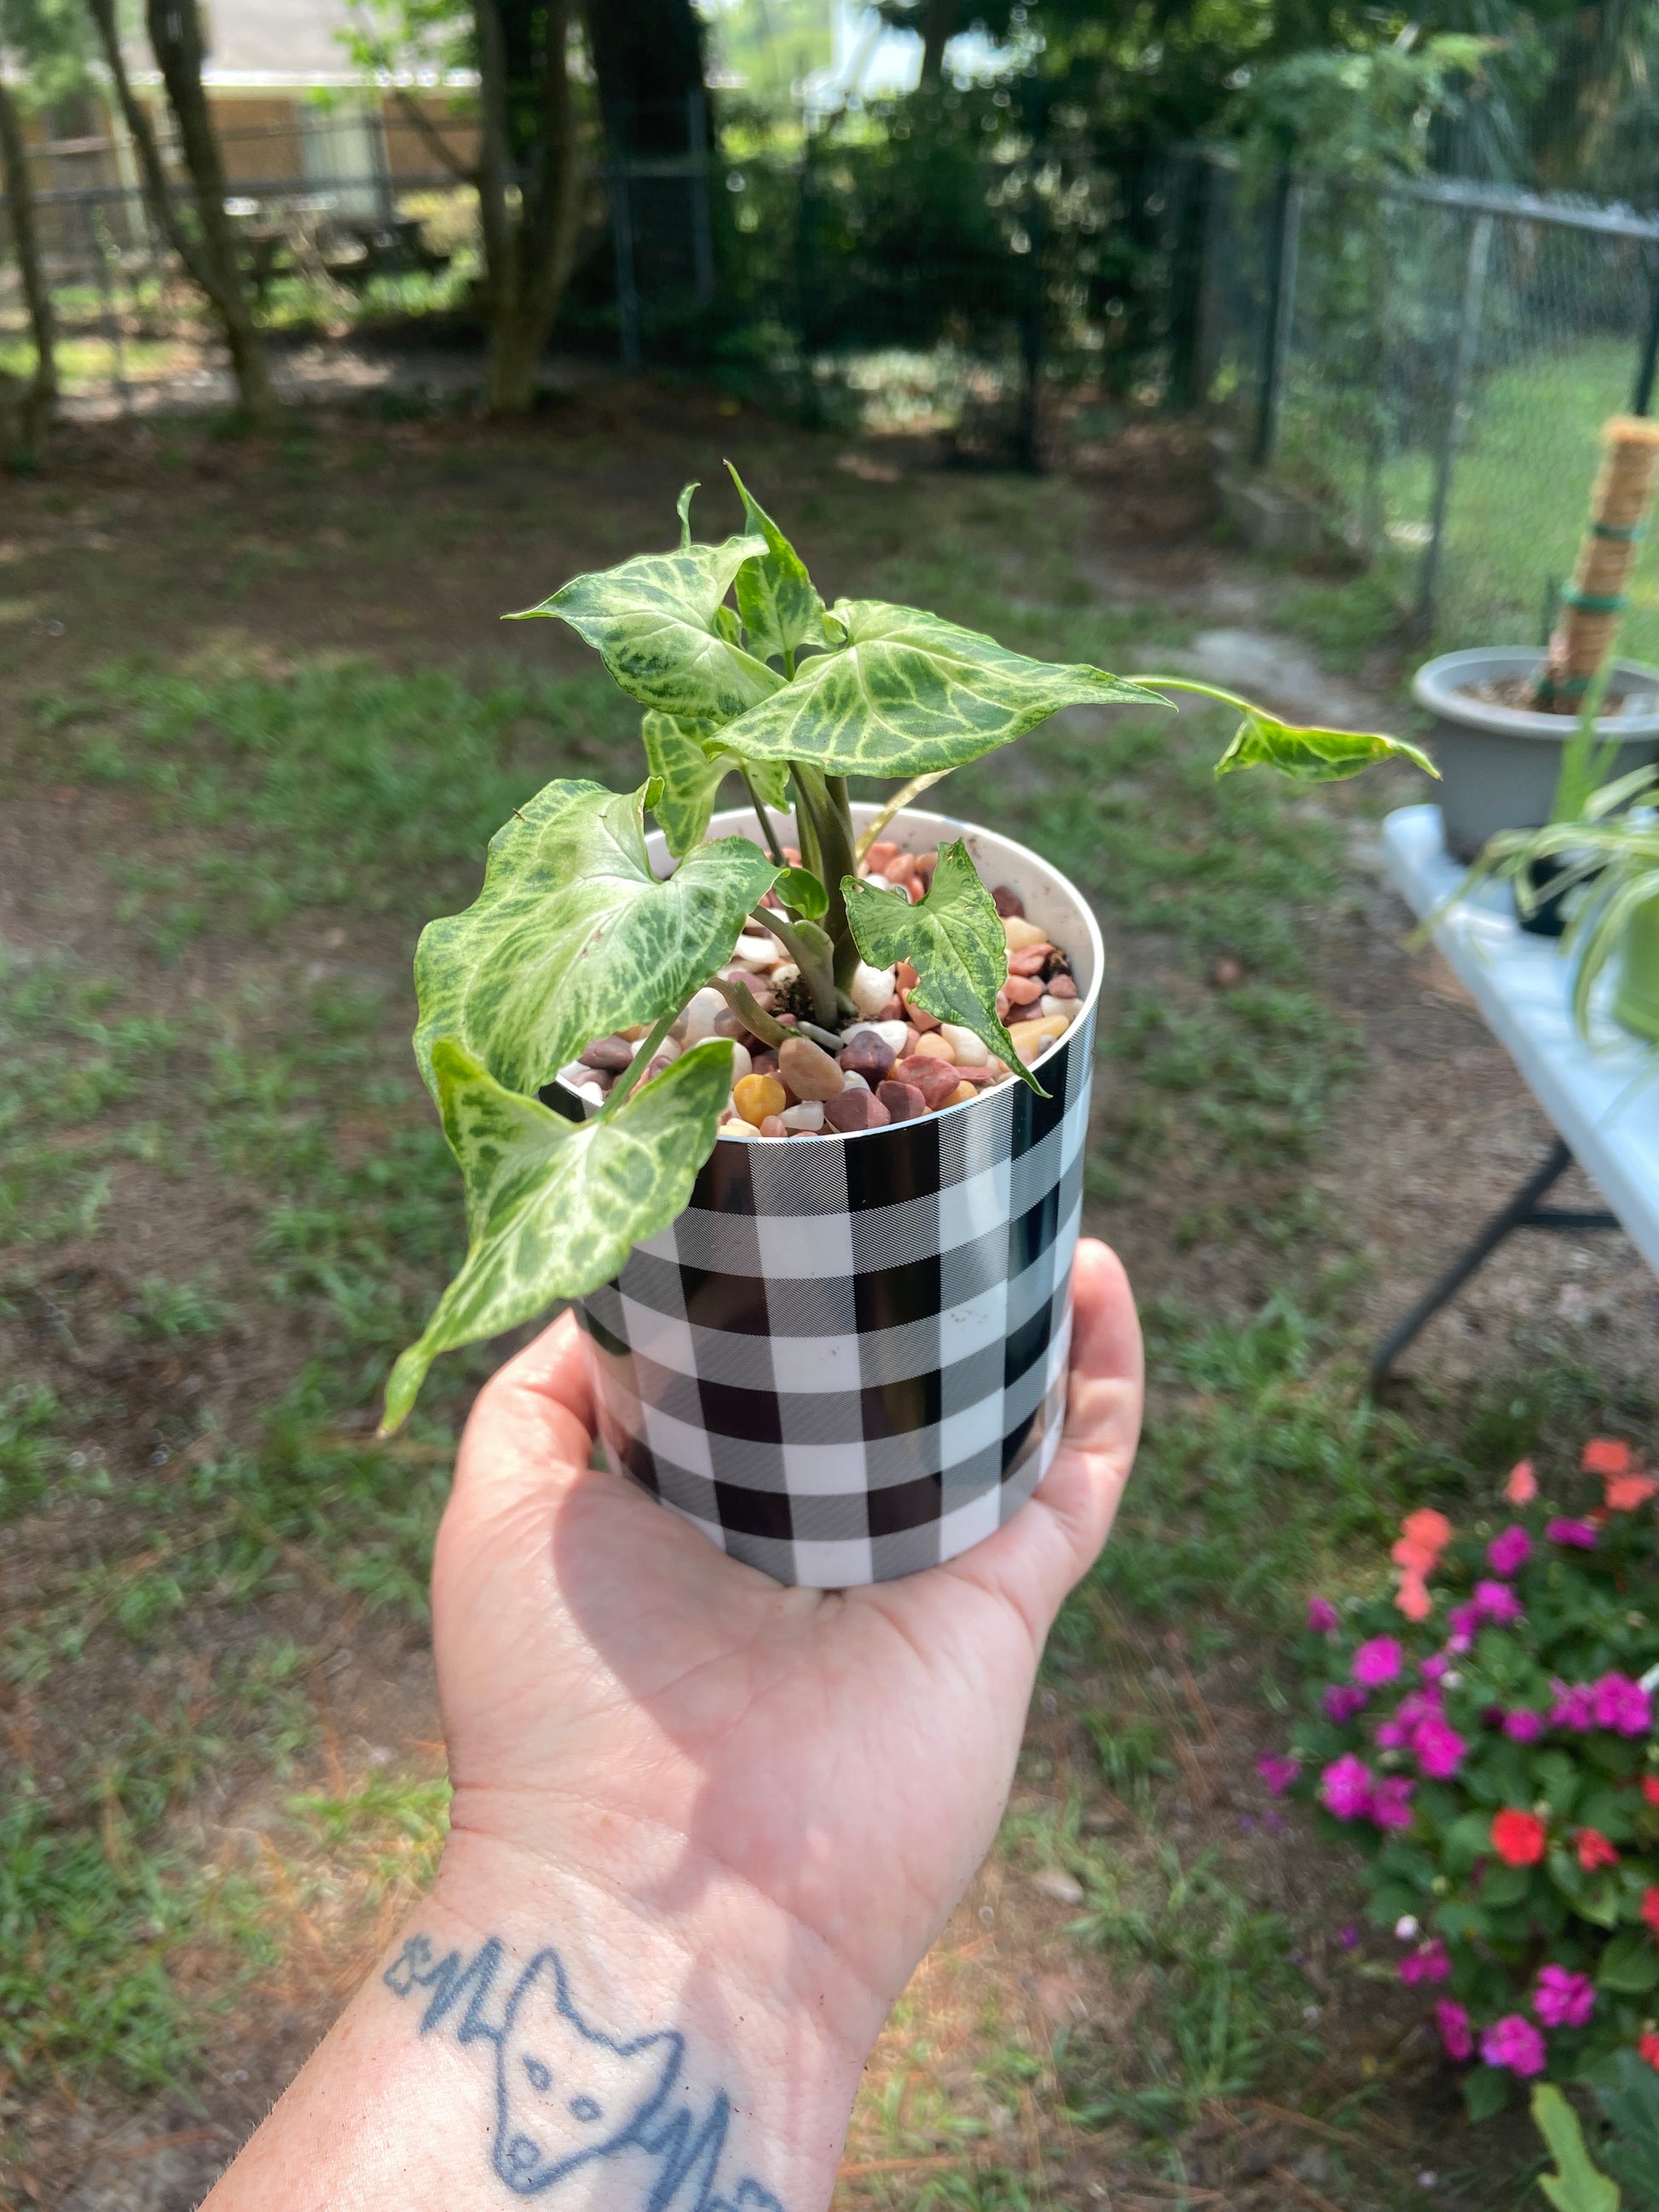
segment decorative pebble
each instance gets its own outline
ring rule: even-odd
[[[875,1095],[892,1121],[897,1122],[924,1116],[927,1110],[927,1102],[921,1090],[913,1085],[889,1079],[880,1084]]]
[[[907,993],[902,996],[908,1023],[921,1034],[938,1030],[941,1025],[939,1018],[917,1004],[913,994]]]
[[[801,1036],[789,1038],[778,1050],[778,1072],[783,1083],[797,1101],[824,1100],[839,1095],[842,1088],[842,1071],[837,1061],[818,1045]]]
[[[984,1066],[989,1059],[988,1048],[972,1030],[958,1024],[943,1024],[939,1033],[950,1048],[957,1064],[979,1066]]]
[[[955,1054],[949,1041],[943,1036],[942,1029],[934,1032],[921,1035],[915,1048],[916,1054],[954,1065]]]
[[[789,1135],[790,1130],[780,1115],[768,1115],[758,1126],[761,1137],[771,1139],[784,1139]]]
[[[904,1043],[908,1034],[908,1024],[901,1018],[893,1018],[850,1024],[842,1032],[844,1040],[848,1045],[860,1035],[873,1034],[881,1038],[893,1052],[897,1052]]]
[[[781,1115],[789,1103],[783,1085],[775,1076],[750,1073],[734,1084],[732,1097],[736,1109],[743,1118],[757,1127],[768,1115]]]
[[[944,1102],[945,1107],[968,1103],[978,1095],[977,1088],[972,1082],[962,1081]]]
[[[747,967],[770,969],[779,959],[781,949],[778,940],[769,934],[763,936],[757,933],[746,933],[738,936],[732,957]]]
[[[1024,976],[1042,976],[1051,957],[1053,948],[1044,944],[1021,951],[1011,952],[1007,963],[1008,974]]]
[[[1036,976],[1017,975],[1010,974],[1003,987],[1003,995],[1011,1006],[1019,1006],[1033,1005],[1042,997],[1042,983]]]
[[[1050,1041],[1064,1034],[1069,1024],[1066,1017],[1044,1017],[1040,1018],[1013,1023],[1010,1025],[1009,1033],[1022,1060],[1029,1065],[1032,1058],[1043,1050]]]
[[[842,1070],[842,1093],[855,1091],[866,1090],[871,1087],[866,1077],[856,1069],[850,1068]]]
[[[693,994],[677,1025],[684,1044],[693,1044],[713,1034],[715,1021],[726,1009],[725,1000],[720,992],[712,986],[706,986]]]
[[[1024,903],[1018,894],[1006,884],[995,886],[990,894],[999,915],[1006,919],[1012,917],[1023,917],[1024,914]]]
[[[927,1056],[916,1054],[900,1061],[894,1069],[894,1079],[903,1085],[914,1085],[921,1093],[930,1111],[937,1107],[957,1085],[958,1079],[954,1065]]]
[[[867,1082],[877,1082],[889,1072],[896,1055],[895,1048],[873,1030],[866,1030],[855,1036],[848,1044],[840,1056],[840,1067],[842,1073],[855,1073]]]
[[[895,992],[895,975],[892,968],[877,969],[860,961],[848,989],[860,1016],[871,1019],[878,1016]]]
[[[888,1108],[860,1084],[858,1088],[848,1091],[824,1103],[824,1117],[827,1127],[844,1133],[885,1125],[890,1118]]]
[[[1079,1002],[1074,997],[1069,1000],[1045,994],[1040,1002],[1041,1014],[1046,1018],[1060,1018],[1068,1026],[1079,1010]]]
[[[1054,998],[1075,1000],[1079,995],[1075,981],[1068,972],[1060,972],[1048,978],[1048,995]]]
[[[588,1045],[579,1056],[580,1063],[588,1069],[616,1073],[629,1066],[634,1055],[629,1043],[619,1035],[613,1035],[595,1041]]]
[[[722,1125],[719,1132],[720,1135],[750,1139],[759,1139],[760,1131],[740,1117],[735,1116]]]
[[[810,1100],[787,1109],[781,1119],[788,1130],[796,1133],[816,1133],[823,1128],[824,1122],[824,1105],[820,1100]]]
[[[1011,951],[1020,951],[1047,942],[1045,933],[1039,927],[1021,916],[1010,915],[1004,918],[1005,939]]]
[[[872,843],[865,854],[864,866],[868,873],[879,874],[896,855],[900,848],[895,841],[878,840]]]
[[[752,1073],[750,1053],[742,1042],[734,1042],[732,1048],[732,1086]]]

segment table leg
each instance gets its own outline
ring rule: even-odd
[[[1574,1161],[1567,1144],[1557,1136],[1544,1163],[1484,1226],[1468,1246],[1380,1342],[1370,1367],[1370,1387],[1374,1394],[1384,1382],[1395,1359],[1504,1239],[1516,1229],[1531,1228],[1563,1231],[1620,1228],[1618,1218],[1609,1212],[1544,1207],[1538,1203]]]

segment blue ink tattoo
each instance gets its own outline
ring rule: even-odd
[[[439,1959],[426,1936],[410,1938],[382,1978],[395,1996],[428,1992],[417,2027],[423,2037],[459,2013],[453,2033],[459,2045],[485,2040],[495,2047],[496,2122],[491,2165],[498,2176],[516,2195],[540,2196],[584,2166],[639,2155],[644,2212],[784,2212],[778,2197],[750,2178],[740,2179],[729,2196],[720,2192],[720,2174],[732,2109],[723,2090],[700,2115],[680,2081],[685,2039],[676,2031],[658,2031],[620,2041],[586,2022],[573,2002],[562,1960],[553,1948],[542,1949],[518,1975],[495,2020],[491,2002],[507,1957],[504,1943],[492,1936],[466,1961],[454,1950]]]

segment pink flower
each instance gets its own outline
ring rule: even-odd
[[[1629,1472],[1634,1462],[1632,1447],[1624,1440],[1593,1437],[1583,1449],[1580,1465],[1583,1471],[1607,1477],[1620,1476]]]
[[[1299,1761],[1291,1757],[1264,1752],[1256,1760],[1256,1771],[1273,1796],[1282,1796],[1298,1778],[1302,1770]]]
[[[1397,1678],[1403,1666],[1403,1653],[1400,1643],[1392,1637],[1378,1637],[1361,1644],[1354,1652],[1350,1671],[1354,1681],[1368,1687],[1378,1686]]]
[[[1532,2005],[1538,2019],[1549,2027],[1576,2027],[1583,2026],[1590,2018],[1595,2005],[1595,1990],[1589,1976],[1552,1964],[1540,1969]]]
[[[1595,1725],[1594,1692],[1589,1685],[1567,1685],[1557,1680],[1551,1683],[1556,1699],[1548,1715],[1549,1725],[1579,1732],[1587,1731]]]
[[[1352,1685],[1332,1685],[1321,1694],[1321,1708],[1326,1717],[1337,1725],[1345,1725],[1363,1710],[1368,1700],[1364,1691]]]
[[[1510,2014],[1499,2019],[1482,2033],[1480,2043],[1481,2057],[1491,2066],[1508,2069],[1522,2077],[1531,2077],[1543,2072],[1546,2063],[1546,2045],[1538,2030],[1521,2014]]]
[[[1309,1599],[1307,1608],[1307,1626],[1310,1631],[1325,1635],[1332,1634],[1340,1624],[1337,1608],[1323,1596],[1316,1595]]]
[[[1319,1786],[1319,1796],[1328,1810],[1339,1820],[1350,1822],[1366,1815],[1372,1807],[1373,1780],[1369,1769],[1352,1753],[1346,1753],[1324,1769]]]
[[[1512,1589],[1500,1580],[1484,1579],[1475,1583],[1474,1601],[1482,1618],[1496,1625],[1510,1625],[1523,1617],[1523,1609]]]
[[[1410,1985],[1423,1982],[1438,1984],[1449,1978],[1452,1963],[1441,1939],[1434,1937],[1400,1960],[1398,1972],[1401,1980]]]
[[[1547,1522],[1546,1534],[1550,1541],[1559,1546],[1586,1549],[1596,1548],[1598,1540],[1596,1528],[1588,1521],[1556,1517]]]
[[[1446,2055],[1455,2062],[1464,2062],[1474,2055],[1474,2041],[1469,2015],[1466,2008],[1455,2001],[1448,1999],[1437,2002],[1434,2009],[1437,2025]]]
[[[1450,1662],[1444,1654],[1434,1654],[1420,1662],[1419,1671],[1424,1681],[1437,1685],[1449,1670]]]
[[[1529,1559],[1533,1547],[1531,1537],[1526,1529],[1518,1524],[1513,1524],[1492,1540],[1486,1550],[1487,1562],[1495,1574],[1504,1577],[1512,1577]]]
[[[1512,1469],[1504,1485],[1504,1494],[1510,1504],[1519,1506],[1528,1504],[1536,1497],[1538,1486],[1531,1462],[1524,1459]]]
[[[1595,1725],[1631,1738],[1647,1735],[1652,1723],[1650,1694],[1638,1681],[1617,1673],[1610,1673],[1589,1686]]]
[[[1484,1615],[1479,1605],[1471,1601],[1452,1608],[1448,1614],[1448,1624],[1454,1649],[1467,1650],[1483,1623]]]
[[[1434,1779],[1448,1779],[1457,1773],[1468,1747],[1466,1740],[1440,1716],[1430,1716],[1417,1727],[1412,1747],[1423,1775]]]
[[[1433,1609],[1433,1601],[1424,1577],[1419,1573],[1408,1570],[1402,1573],[1394,1601],[1395,1607],[1407,1620],[1419,1623],[1426,1619]]]
[[[1525,1709],[1516,1709],[1505,1715],[1503,1723],[1503,1732],[1512,1741],[1526,1744],[1534,1741],[1544,1732],[1545,1723],[1543,1717],[1536,1712]]]
[[[1414,1785],[1407,1777],[1392,1776],[1377,1779],[1373,1787],[1370,1808],[1370,1818],[1377,1826],[1385,1830],[1405,1829],[1411,1826],[1413,1818],[1411,1799]]]

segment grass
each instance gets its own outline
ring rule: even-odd
[[[408,1677],[459,1415],[489,1354],[452,1360],[407,1438],[372,1439],[379,1386],[462,1247],[454,1173],[409,1059],[407,963],[420,923],[472,896],[487,836],[550,775],[635,780],[630,715],[605,684],[526,624],[484,661],[416,648],[382,615],[419,602],[410,563],[460,575],[505,532],[544,590],[544,486],[464,443],[338,448],[307,431],[261,463],[266,550],[244,497],[187,490],[199,452],[164,430],[155,464],[179,538],[143,544],[146,575],[201,578],[201,633],[149,635],[125,558],[86,583],[99,647],[19,678],[3,793],[22,807],[66,785],[90,812],[63,841],[78,952],[9,953],[0,969],[0,1332],[17,1365],[0,1399],[0,1519],[33,1565],[0,1656],[15,1759],[0,1804],[0,2059],[43,2114],[58,2093],[126,2100],[163,2084],[212,2095],[197,2053],[239,2033],[254,2063],[275,2063],[246,2021],[283,1990],[333,2002],[434,1863],[447,1806],[431,1718],[387,1716],[374,1696]],[[1316,2079],[1304,1915],[1225,1807],[1205,1700],[1223,1697],[1228,1756],[1273,1726],[1276,1639],[1309,1588],[1364,1572],[1404,1504],[1446,1499],[1541,1436],[1576,1439],[1607,1395],[1605,1377],[1541,1354],[1416,1429],[1363,1401],[1352,1340],[1355,1266],[1313,1182],[1341,1140],[1360,1065],[1354,1026],[1328,994],[1322,953],[1354,920],[1341,810],[1261,781],[1212,779],[1221,718],[1075,716],[962,775],[950,803],[1038,843],[1091,891],[1109,929],[1114,974],[1091,1189],[1103,1219],[1163,1258],[1224,1254],[1214,1286],[1164,1286],[1146,1306],[1156,1413],[1116,1540],[1052,1638],[1013,1810],[981,1893],[999,1934],[948,1940],[895,2014],[860,2105],[839,2202],[892,2212],[1017,2212],[1074,2202],[1063,2168],[1198,2189],[1220,2112],[1238,2125],[1261,2097],[1334,2112],[1371,2078]],[[1147,632],[1180,642],[1178,612],[1103,606],[1073,550],[1088,518],[1075,487],[929,477],[902,505],[836,475],[811,451],[792,454],[802,532],[830,586],[939,605],[1018,646],[1124,667]],[[307,505],[336,500],[374,649],[319,635],[306,590]],[[1092,1993],[1089,2018],[1054,2021],[1020,1993],[1054,1965]],[[651,527],[623,495],[593,516],[593,545],[614,558]],[[1340,642],[1370,617],[1310,585],[1296,619]],[[1032,1929],[1012,1904],[1044,1870],[1075,1886],[1076,1902]],[[1397,2175],[1370,2160],[1355,2206],[1392,2207]]]

